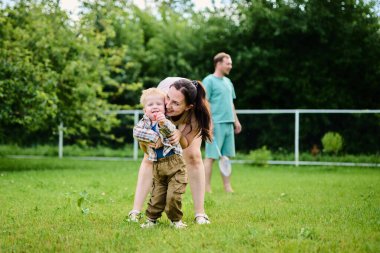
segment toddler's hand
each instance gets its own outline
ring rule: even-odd
[[[156,121],[161,125],[165,122],[166,118],[164,114],[160,112],[159,111],[156,115]]]

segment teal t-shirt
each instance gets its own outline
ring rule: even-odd
[[[233,85],[229,78],[225,77],[220,78],[211,74],[204,78],[202,82],[206,89],[206,97],[210,104],[211,109],[212,119],[214,123],[227,123],[235,121],[233,107],[233,101],[236,97]]]

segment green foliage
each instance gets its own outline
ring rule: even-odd
[[[316,235],[314,231],[313,230],[309,228],[306,228],[302,227],[298,235],[298,238],[302,240],[309,239],[311,240],[316,239]]]
[[[235,42],[230,50],[233,54],[236,66],[242,66],[245,70],[232,72],[233,80],[238,83],[237,90],[241,91],[242,97],[236,103],[247,104],[253,100],[258,108],[272,107],[274,103],[280,108],[377,108],[379,104],[367,101],[371,97],[376,100],[374,96],[378,90],[373,79],[380,74],[375,63],[380,54],[379,44],[380,40],[378,32],[380,25],[378,17],[371,7],[363,2],[343,1],[336,2],[320,1],[301,1],[292,2],[279,1],[275,3],[268,1],[260,1],[255,3],[239,5],[241,23],[233,38]],[[363,60],[372,62],[368,70]],[[363,97],[359,103],[357,96]],[[359,70],[358,66],[362,66],[363,72]]]
[[[136,8],[122,0],[103,0],[101,1],[91,1],[85,2],[84,7],[85,13],[81,18],[79,24],[79,32],[83,37],[92,42],[96,46],[98,65],[97,67],[100,77],[104,99],[111,103],[127,109],[137,104],[140,92],[142,87],[141,76],[142,61],[144,57],[143,31],[139,23],[139,17],[135,14]]]
[[[336,155],[342,149],[343,145],[343,140],[342,136],[338,133],[332,132],[328,132],[323,136],[321,141],[323,145],[323,151],[327,153],[333,153]]]
[[[58,62],[58,58],[61,53],[58,45],[53,45],[56,34],[61,34],[70,41],[70,39],[65,28],[58,28],[58,23],[64,19],[62,12],[57,10],[56,17],[49,15],[44,15],[41,6],[37,6],[25,1],[16,6],[12,9],[8,8],[4,9],[0,9],[0,32],[1,36],[0,49],[0,106],[2,109],[0,112],[0,126],[5,129],[7,135],[19,135],[20,133],[16,131],[15,126],[21,127],[27,131],[33,131],[37,129],[46,129],[46,123],[53,120],[58,111],[58,98],[56,90],[59,74],[52,69],[51,58],[54,58]],[[48,24],[56,26],[57,30],[50,29]]]
[[[117,122],[114,117],[104,115],[104,111],[110,106],[102,99],[102,90],[97,67],[98,57],[96,45],[82,37],[78,36],[74,29],[70,25],[70,21],[66,13],[59,9],[56,1],[45,1],[37,2],[29,0],[16,2],[14,6],[0,10],[0,33],[2,37],[0,44],[0,98],[0,107],[5,109],[0,111],[0,139],[6,138],[15,142],[22,141],[24,135],[32,135],[43,130],[47,136],[52,136],[61,121],[66,127],[66,135],[71,136],[88,136],[91,129],[96,129],[105,134],[111,130],[111,126]]]
[[[118,145],[131,137],[130,127],[113,115],[107,115],[103,112],[110,109],[131,109],[137,106],[141,89],[154,86],[162,79],[168,76],[181,76],[200,80],[213,70],[212,57],[221,50],[231,54],[234,66],[230,76],[237,94],[236,108],[380,108],[378,100],[380,73],[378,62],[380,55],[380,26],[377,1],[309,1],[305,0],[293,1],[232,1],[226,6],[195,12],[191,1],[158,0],[151,2],[151,7],[142,10],[133,5],[131,1],[117,0],[81,1],[81,11],[77,20],[70,20],[68,14],[61,10],[56,0],[18,0],[0,10],[0,142],[33,144],[37,142],[46,143],[55,137],[57,126],[62,122],[65,127],[65,141],[93,146],[100,145]],[[292,130],[287,120],[276,121],[274,116],[269,123],[260,121],[243,125],[247,132],[256,132],[269,126],[273,127],[270,133],[257,135],[254,141],[243,140],[239,146],[246,151],[268,144],[290,150],[288,132]],[[374,138],[362,138],[360,131],[348,129],[340,133],[355,141],[347,141],[345,148],[351,152],[374,151],[379,150],[379,141]],[[304,131],[314,136],[301,136],[309,144],[315,144],[315,138],[326,131],[324,124],[339,124],[339,120],[333,120],[325,117],[302,126]],[[374,135],[378,129],[379,117],[362,121]]]
[[[234,42],[224,50],[232,53],[234,68],[231,72],[231,78],[235,85],[237,95],[236,104],[238,108],[311,108],[332,109],[336,108],[377,109],[380,105],[376,94],[380,94],[380,87],[375,79],[380,80],[380,70],[377,66],[380,55],[380,25],[378,12],[371,7],[376,1],[300,1],[239,1],[240,24],[228,40]],[[249,143],[245,144],[245,151],[269,143],[277,147],[284,147],[283,143],[290,143],[287,139],[290,125],[272,121],[273,127],[270,132],[257,138],[266,138],[265,142]],[[348,136],[358,141],[347,143],[348,148],[358,153],[364,150],[379,151],[379,140],[372,139],[361,145],[356,145],[362,137],[361,132],[352,127]],[[304,132],[324,134],[324,123],[339,124],[339,121],[325,118],[301,130]],[[245,125],[246,131],[253,132],[257,129],[265,129],[266,122]],[[371,129],[371,136],[376,135],[378,128]],[[378,125],[380,120],[373,120],[371,125]],[[309,143],[313,144],[313,138],[307,137]],[[293,148],[288,144],[287,150]]]
[[[79,193],[80,197],[78,198],[77,203],[78,208],[80,208],[83,215],[88,215],[90,213],[90,209],[86,206],[88,206],[90,202],[89,199],[89,195],[87,191],[83,191]]]
[[[202,79],[199,75],[194,74],[195,69],[194,58],[200,52],[198,46],[200,42],[197,32],[192,26],[192,21],[187,16],[181,15],[164,3],[159,10],[159,21],[153,14],[140,16],[143,20],[145,28],[149,23],[150,27],[146,37],[146,56],[143,61],[147,76],[145,78],[146,82],[145,87],[156,86],[160,80],[168,76],[185,76],[183,77]]]
[[[264,165],[268,165],[268,161],[272,159],[272,155],[270,150],[268,150],[266,146],[263,146],[262,148],[251,151],[250,152],[248,156],[248,159],[252,161],[256,164]]]

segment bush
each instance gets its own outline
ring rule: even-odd
[[[323,151],[327,153],[334,153],[335,155],[342,149],[343,145],[343,140],[342,136],[338,133],[331,132],[327,132],[323,137],[321,141],[323,145]]]
[[[248,158],[254,162],[254,163],[262,165],[267,165],[268,161],[271,160],[272,156],[271,151],[266,148],[266,146],[263,146],[262,148],[251,151],[250,152]]]

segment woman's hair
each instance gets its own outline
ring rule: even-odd
[[[206,98],[206,93],[205,89],[203,85],[200,81],[191,81],[187,79],[179,79],[173,83],[170,87],[174,87],[178,90],[184,95],[186,104],[189,105],[193,105],[194,114],[197,122],[197,129],[203,141],[212,141],[211,124],[211,117],[209,104]]]

